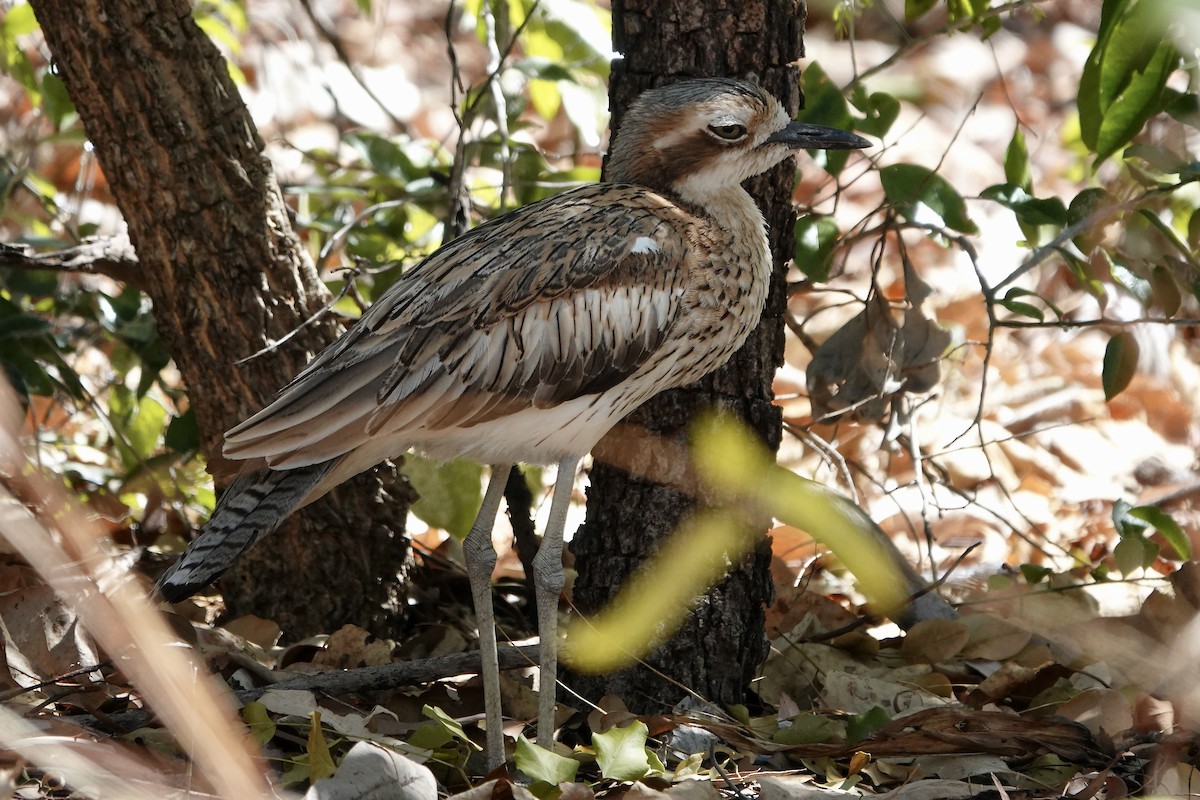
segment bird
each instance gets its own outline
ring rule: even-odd
[[[654,394],[696,381],[728,360],[759,322],[773,269],[763,214],[741,184],[805,149],[861,149],[871,143],[854,133],[792,120],[778,100],[753,82],[737,78],[691,78],[647,90],[632,102],[611,144],[605,178],[492,218],[446,244],[403,274],[348,330],[314,358],[266,407],[225,433],[223,455],[244,465],[197,536],[156,585],[163,599],[176,603],[205,587],[288,516],[355,474],[412,449],[436,459],[469,458],[492,467],[478,517],[464,540],[464,560],[476,613],[485,699],[486,757],[489,770],[505,761],[491,579],[496,557],[491,536],[508,473],[515,463],[558,465],[546,530],[532,566],[540,639],[538,745],[553,747],[559,599],[564,585],[562,551],[566,515],[577,466],[604,434]]]

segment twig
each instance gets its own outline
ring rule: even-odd
[[[1049,321],[1000,320],[995,323],[997,327],[1010,328],[1059,328],[1064,329],[1094,327],[1099,326],[1127,326],[1137,324],[1160,324],[1187,327],[1200,326],[1200,318],[1138,317],[1140,318],[1122,319],[1099,318],[1076,320],[1069,320],[1061,319]]]
[[[144,291],[148,286],[135,250],[126,235],[88,239],[76,246],[46,253],[39,253],[27,245],[0,243],[0,268],[28,270],[45,270],[106,276]]]
[[[952,33],[968,29],[977,21],[974,17],[968,16],[959,19],[921,37],[907,40],[893,53],[887,58],[857,75],[843,90],[844,95],[850,87],[865,81],[874,75],[887,69],[902,60],[912,51]],[[1017,10],[1021,8],[1047,2],[1049,0],[1011,0],[1013,1],[989,9],[989,12],[999,15]]]
[[[451,72],[450,79],[450,108],[455,118],[458,130],[447,188],[447,214],[443,226],[443,245],[465,232],[469,221],[468,216],[469,199],[465,196],[464,179],[466,164],[465,152],[467,131],[471,106],[466,103],[460,111],[458,99],[459,93],[466,94],[466,88],[463,84],[453,37],[452,23],[456,10],[455,0],[451,0],[446,11],[444,29]]]
[[[331,311],[334,306],[349,293],[354,285],[353,278],[347,278],[338,294],[332,297],[315,312],[291,329],[288,333],[255,352],[234,362],[235,365],[239,366],[267,354],[276,352],[285,344],[310,325],[318,321]]]
[[[311,691],[329,695],[341,695],[387,690],[426,683],[462,674],[478,672],[480,665],[479,652],[469,652],[414,661],[327,672],[293,678],[269,685],[235,692],[236,698],[244,704],[257,700],[269,691],[280,690]],[[501,670],[536,665],[538,661],[538,645],[525,645],[520,647],[504,646],[499,647],[499,663]],[[141,709],[110,715],[109,722],[126,731],[145,726],[153,720],[152,712]],[[86,727],[106,727],[102,721],[94,717],[80,715],[70,719]]]
[[[310,0],[301,0],[301,5],[316,31],[333,49],[339,61],[345,65],[351,75],[363,90],[379,107],[401,133],[407,132],[407,126],[405,122],[398,118],[370,87],[365,80],[357,63],[352,59],[335,31],[318,18]]]
[[[502,170],[502,180],[499,196],[499,210],[502,214],[507,208],[507,195],[511,182],[511,158],[510,135],[507,117],[507,106],[500,80],[490,79],[489,86],[495,108],[497,130],[499,137],[499,153]],[[486,34],[486,43],[489,56],[487,67],[489,76],[498,76],[503,66],[503,57],[498,43],[496,17],[492,3],[484,1],[481,5]],[[503,6],[507,11],[507,3]]]
[[[499,91],[498,79],[505,60],[511,53],[519,37],[533,18],[539,7],[541,0],[535,0],[525,18],[513,33],[501,51],[495,40],[494,17],[485,17],[485,25],[490,19],[489,38],[489,71],[474,98],[464,104],[460,113],[457,101],[457,93],[464,90],[453,43],[451,21],[456,6],[451,0],[445,19],[445,32],[451,68],[451,106],[459,129],[448,188],[449,198],[447,217],[445,221],[445,241],[449,241],[466,231],[469,198],[464,188],[466,137],[481,99],[490,93]],[[505,103],[501,92],[497,104],[497,123],[504,162],[504,177],[501,189],[501,211],[504,207],[504,198],[510,181],[509,148]],[[484,14],[490,14],[490,7],[484,2]],[[490,53],[494,44],[496,48],[496,58]]]

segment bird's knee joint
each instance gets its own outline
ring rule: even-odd
[[[497,559],[496,553],[489,537],[485,538],[481,537],[474,538],[469,535],[463,543],[464,558],[468,564],[477,567],[487,566],[489,572],[495,566]]]
[[[534,582],[540,588],[548,589],[552,591],[561,591],[565,585],[565,578],[562,567],[561,562],[556,564],[548,563],[544,560],[535,559],[533,564]]]

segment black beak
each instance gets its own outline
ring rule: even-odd
[[[770,136],[763,144],[783,144],[794,149],[821,149],[830,150],[863,149],[871,146],[870,142],[864,138],[853,133],[834,128],[793,121],[783,129]]]

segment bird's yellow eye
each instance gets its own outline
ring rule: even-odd
[[[718,137],[725,140],[730,141],[738,140],[746,135],[747,130],[745,126],[740,124],[728,124],[726,125],[709,125],[708,130]]]

